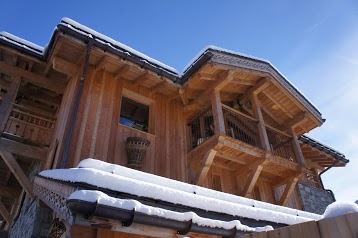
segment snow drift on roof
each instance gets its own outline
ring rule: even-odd
[[[93,167],[106,168],[112,172],[106,172],[96,168],[85,168],[65,169],[49,170],[41,172],[40,175],[45,177],[64,181],[84,183],[111,190],[148,198],[154,199],[210,211],[228,214],[235,216],[239,216],[257,220],[261,220],[287,224],[294,224],[311,220],[320,219],[318,215],[264,203],[249,199],[241,198],[237,196],[221,193],[216,194],[215,191],[184,183],[169,179],[162,178],[158,176],[143,173],[134,175],[139,176],[137,179],[131,178],[128,174],[138,172],[115,164],[111,169],[110,163],[102,164],[93,160],[86,163],[92,163]],[[165,183],[160,185],[154,183]],[[145,177],[140,177],[144,174]],[[289,213],[284,211],[290,211]]]
[[[10,42],[8,43],[13,43],[23,48],[39,54],[43,54],[44,50],[44,47],[39,46],[33,43],[19,37],[13,35],[7,32],[3,32],[0,32],[0,38],[4,40]]]

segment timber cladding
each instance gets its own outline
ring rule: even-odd
[[[179,102],[175,100],[170,100],[166,95],[150,92],[152,91],[140,85],[136,85],[129,81],[114,77],[112,73],[102,70],[89,70],[85,84],[74,129],[69,155],[66,167],[75,167],[80,160],[89,157],[112,163],[127,166],[126,143],[127,137],[141,137],[150,141],[150,144],[143,162],[142,171],[159,175],[183,181],[187,181],[186,176],[186,159],[185,124],[183,114],[183,109]],[[146,97],[151,103],[150,111],[151,118],[149,118],[149,133],[145,132],[119,124],[122,97],[123,91],[127,95],[132,91],[132,99],[137,95],[141,95],[141,101]],[[74,83],[72,87],[76,87]]]
[[[281,228],[266,232],[262,232],[249,234],[242,237],[243,238],[271,238],[275,237],[296,238],[348,238],[358,237],[358,213],[352,213],[345,215],[321,220],[317,221],[313,221],[292,225],[287,227]]]

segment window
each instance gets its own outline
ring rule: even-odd
[[[137,94],[126,89],[123,89],[120,114],[119,123],[126,126],[142,131],[147,132],[154,134],[154,129],[152,117],[153,117],[153,109],[154,101],[141,95]]]

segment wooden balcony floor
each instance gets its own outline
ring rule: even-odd
[[[200,162],[206,153],[211,150],[215,150],[216,152],[212,165],[221,168],[225,169],[231,172],[235,172],[240,173],[240,171],[246,171],[258,165],[262,162],[263,167],[262,171],[266,178],[271,180],[276,181],[290,177],[301,169],[301,166],[297,163],[270,153],[267,153],[261,149],[227,136],[222,136],[214,135],[193,149],[188,154],[188,158],[191,163],[197,164],[198,167]]]

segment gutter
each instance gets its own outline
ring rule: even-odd
[[[192,222],[192,220],[188,221],[180,221],[149,215],[131,210],[127,210],[119,208],[112,207],[100,204],[96,202],[91,202],[75,199],[67,200],[67,204],[73,216],[76,216],[76,214],[82,214],[86,219],[90,219],[94,216],[104,217],[111,219],[119,220],[122,222],[122,226],[130,227],[134,223],[156,227],[165,228],[169,229],[176,230],[178,235],[184,235],[190,232],[192,232],[220,236],[227,238],[232,238],[250,233],[249,232],[239,231],[236,228],[228,230],[223,228],[212,227],[204,226],[200,226]]]
[[[62,157],[60,168],[65,168],[69,151],[72,138],[72,137],[74,126],[76,119],[81,98],[87,71],[88,69],[89,61],[91,50],[93,46],[94,40],[92,37],[88,37],[87,41],[88,41],[87,45],[86,56],[83,69],[82,75],[79,84],[75,100],[74,108],[71,116],[70,123],[68,131],[66,138],[63,156]]]
[[[163,67],[153,65],[153,64],[148,63],[145,59],[141,59],[138,55],[137,57],[116,46],[104,41],[103,39],[97,38],[104,43],[101,43],[94,38],[93,45],[101,49],[106,52],[107,51],[116,55],[120,56],[123,60],[128,60],[142,67],[154,72],[159,76],[163,76],[168,78],[175,82],[177,81],[178,77],[175,73],[162,68]],[[68,27],[64,22],[57,25],[57,29],[62,32],[84,41],[89,37],[95,37],[90,34],[85,32],[82,33],[80,29],[76,30],[73,26],[69,24],[72,28]]]
[[[320,182],[323,189],[331,194],[333,201],[334,203],[336,200],[335,196],[333,192],[333,191],[329,189],[325,189],[324,186],[321,176],[323,174],[333,167],[340,162],[340,158],[336,158],[336,161],[330,166],[325,169],[320,173],[318,177],[319,177]]]

